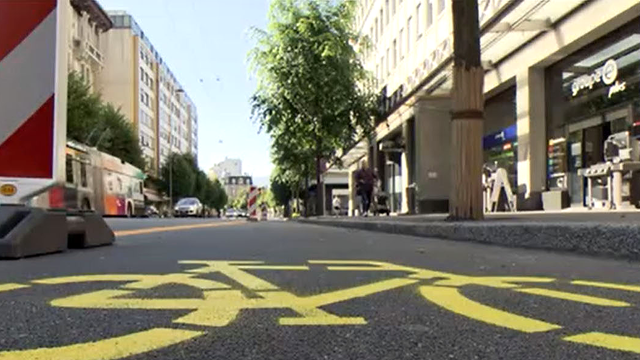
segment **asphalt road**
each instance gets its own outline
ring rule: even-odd
[[[640,264],[588,257],[314,226],[285,222],[251,223],[196,219],[112,219],[108,221],[119,236],[114,246],[69,252],[0,263],[0,360],[27,359],[198,359],[606,359],[640,359],[640,288],[619,284],[640,284]]]

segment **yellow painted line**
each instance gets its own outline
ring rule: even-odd
[[[444,286],[459,287],[467,285],[475,285],[499,288],[515,288],[521,286],[513,283],[522,282],[540,282],[545,283],[554,281],[556,279],[550,278],[528,277],[479,277],[459,275],[451,275],[446,279],[440,280],[434,283],[435,285]]]
[[[52,348],[44,348],[28,350],[6,351],[0,352],[0,360],[22,360],[26,359],[33,360],[110,360],[121,359],[155,350],[176,344],[206,334],[203,332],[162,328],[158,328],[119,337],[92,342]]]
[[[50,302],[51,306],[70,308],[78,308],[117,309],[138,309],[161,310],[194,310],[206,306],[205,299],[192,298],[178,299],[150,299],[128,298],[121,298],[119,297],[133,295],[135,291],[119,290],[102,290],[93,292],[61,298],[55,299]]]
[[[235,265],[233,261],[180,261],[181,264],[196,264],[203,265],[203,267],[189,270],[186,272],[193,273],[216,273],[218,272],[236,281],[248,289],[256,291],[274,290],[278,290],[278,287],[256,276],[244,271],[239,268],[240,265]]]
[[[233,221],[231,222],[216,222],[200,224],[195,224],[172,226],[147,228],[130,230],[126,230],[114,231],[115,236],[119,237],[126,236],[146,234],[152,233],[163,232],[186,230],[205,228],[219,227],[237,225],[241,224],[245,224],[245,222],[239,221]]]
[[[5,284],[0,284],[0,292],[3,292],[15,290],[29,287],[29,285],[26,285],[14,283],[7,283]]]
[[[636,292],[640,292],[640,286],[628,285],[623,284],[605,283],[600,282],[582,281],[577,280],[570,283],[574,285],[588,286],[604,288],[620,290]]]
[[[309,270],[309,266],[289,266],[283,265],[285,266],[273,265],[238,265],[237,268],[245,270],[275,270],[298,271],[302,271]]]
[[[84,275],[64,277],[60,277],[36,280],[31,281],[36,284],[51,285],[55,285],[85,282],[124,282],[139,281],[144,279],[150,275],[134,274],[99,274],[95,275]]]
[[[616,335],[596,332],[592,332],[590,333],[581,334],[563,338],[563,340],[572,342],[610,349],[611,350],[627,351],[628,352],[640,353],[640,338]]]
[[[514,289],[514,291],[553,298],[578,302],[594,305],[616,307],[627,307],[632,305],[625,302],[603,298],[567,292],[546,289],[538,288],[522,288],[520,289]]]
[[[368,284],[346,289],[333,291],[326,293],[311,296],[303,298],[305,304],[316,307],[327,305],[339,302],[366,296],[385,291],[391,290],[397,288],[414,284],[418,282],[418,280],[399,278],[397,279],[390,279]]]
[[[434,286],[420,286],[420,292],[425,298],[445,309],[466,317],[489,324],[528,333],[543,332],[561,328],[560,326],[534,319],[507,312],[487,306],[469,299],[460,294],[459,290],[455,288],[440,287]]]

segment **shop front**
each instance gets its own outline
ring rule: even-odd
[[[546,74],[548,152],[547,157],[547,187],[551,190],[558,190],[565,193],[571,206],[579,207],[593,204],[586,201],[588,185],[582,170],[605,162],[606,149],[605,142],[613,136],[620,139],[631,149],[630,161],[640,161],[640,149],[637,144],[634,127],[640,124],[640,28],[637,19],[571,55],[547,69]],[[632,174],[627,173],[623,195],[627,200],[630,195],[630,181]],[[605,193],[597,197],[607,197]]]

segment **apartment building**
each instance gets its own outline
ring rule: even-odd
[[[124,11],[107,11],[114,27],[104,37],[104,45],[107,56],[99,82],[99,89],[105,100],[120,108],[124,115],[134,123],[137,130],[144,156],[150,173],[156,174],[171,152],[192,153],[197,156],[197,129],[198,123],[197,108],[161,56],[132,16]]]
[[[209,176],[213,178],[222,179],[228,176],[238,176],[242,175],[242,163],[241,159],[233,159],[225,158],[225,160],[215,164],[209,171]]]
[[[601,160],[604,140],[608,135],[640,124],[640,0],[615,0],[615,7],[610,0],[479,0],[482,60],[485,71],[485,113],[483,147],[485,161],[497,164],[508,171],[512,187],[521,189],[520,209],[527,210],[527,206],[540,207],[540,198],[546,196],[569,196],[573,205],[582,206],[585,201],[585,183],[578,170]],[[380,113],[373,136],[357,145],[342,157],[352,174],[365,158],[378,171],[384,191],[390,193],[392,211],[400,213],[417,212],[447,212],[450,187],[450,159],[447,155],[450,147],[450,101],[453,40],[450,0],[360,0],[355,26],[368,40],[370,47],[360,47],[366,68],[376,77],[380,100]],[[354,208],[354,188],[350,185],[350,209]]]
[[[84,77],[90,86],[92,90],[99,86],[100,74],[104,68],[105,56],[105,32],[109,31],[113,25],[108,15],[95,0],[70,0],[71,6],[67,7],[68,11],[69,26],[67,33],[69,38],[67,55],[69,72],[74,71]]]

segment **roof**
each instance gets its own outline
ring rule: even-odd
[[[89,14],[91,20],[95,22],[102,31],[107,31],[113,27],[113,24],[109,16],[96,0],[71,0],[71,5],[78,10],[86,12]]]

